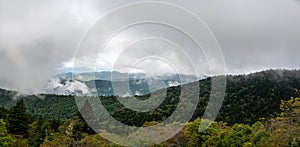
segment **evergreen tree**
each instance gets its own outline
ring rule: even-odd
[[[81,132],[90,134],[91,135],[96,134],[96,132],[88,125],[91,124],[89,125],[94,125],[95,121],[94,123],[93,112],[91,106],[88,100],[87,99],[82,107],[81,106],[80,112],[77,113],[77,117],[79,118],[80,122],[82,125],[80,129]]]
[[[0,146],[2,147],[2,146],[6,147],[7,146],[14,142],[16,141],[12,138],[12,137],[7,134],[7,131],[5,125],[6,125],[4,121],[2,120],[4,119],[0,119]]]
[[[0,107],[0,119],[5,119],[8,113],[8,110],[4,109],[6,108]]]
[[[28,117],[26,113],[26,108],[23,100],[21,100],[17,102],[16,106],[15,106],[11,109],[9,114],[8,117],[7,121],[8,123],[7,128],[8,132],[12,134],[19,135],[23,136],[24,138],[28,137],[29,134],[28,133],[29,126],[28,125]]]
[[[61,123],[60,119],[52,119],[46,122],[47,126],[47,129],[51,130],[55,132],[57,132],[59,128],[59,127],[61,124]]]
[[[33,135],[31,138],[31,145],[39,147],[37,146],[40,146],[41,142],[42,144],[46,136],[46,134],[45,129],[47,129],[43,127],[43,119],[40,115],[38,119],[34,124],[34,128]]]

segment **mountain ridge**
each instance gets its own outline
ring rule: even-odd
[[[300,89],[300,70],[267,70],[252,74],[244,75],[235,75],[227,76],[227,85],[225,97],[220,111],[217,117],[217,121],[224,121],[231,125],[235,123],[253,123],[261,118],[269,118],[277,115],[280,111],[280,104],[282,100],[287,100],[291,97],[296,97],[300,95],[294,89]],[[140,125],[144,123],[133,121],[136,117],[145,119],[143,121],[157,121],[167,117],[176,109],[177,103],[181,92],[180,88],[182,85],[172,87],[169,87],[165,89],[167,91],[165,99],[159,108],[149,113],[139,113],[128,109],[118,102],[117,96],[100,96],[99,98],[106,106],[112,115],[125,123],[132,125]],[[40,94],[42,95],[20,95],[17,99],[23,99],[28,109],[27,112],[37,117],[37,116],[41,115],[47,119],[55,118],[59,118],[63,120],[75,117],[78,110],[74,96],[68,95]],[[202,116],[206,108],[210,94],[210,85],[212,76],[207,78],[197,81],[200,86],[200,93],[198,106],[194,114],[193,119]],[[16,101],[11,98],[18,93],[10,91],[0,90],[1,107],[8,108],[14,105]],[[146,99],[152,94],[148,94],[135,97],[139,99]],[[127,116],[131,113],[132,118],[123,118],[123,116]],[[196,94],[194,93],[190,93],[191,96]],[[130,124],[134,122],[137,124]],[[159,90],[154,93],[160,92]],[[194,89],[189,90],[194,91]]]

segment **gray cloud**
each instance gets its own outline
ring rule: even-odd
[[[241,1],[235,0],[221,2],[214,0],[203,5],[199,5],[199,9],[197,10],[204,20],[209,26],[211,28],[222,47],[227,65],[228,71],[232,73],[238,73],[255,71],[267,68],[299,68],[300,64],[297,62],[299,54],[300,40],[300,16],[298,15],[300,12],[300,5],[299,1],[293,0],[281,1],[283,0],[265,0],[261,1],[257,0],[250,1],[244,0]],[[214,6],[214,9],[209,10],[210,6]]]
[[[95,13],[96,17],[98,12],[97,9],[89,10],[93,3],[85,3],[78,1],[78,3],[65,3],[58,1],[50,1],[44,2],[31,0],[24,2],[26,1],[14,1],[0,0],[0,21],[0,66],[1,70],[0,79],[1,87],[18,90],[29,93],[35,93],[41,90],[43,86],[45,86],[50,77],[55,74],[56,70],[62,62],[72,57],[79,41],[83,33],[92,22],[89,18],[95,17],[89,15]],[[94,13],[89,13],[89,12],[94,10]]]
[[[0,87],[18,90],[24,92],[35,93],[40,91],[50,78],[55,74],[62,63],[71,60],[74,54],[80,40],[89,27],[105,14],[113,8],[138,1],[122,1],[118,0],[112,1],[66,1],[62,2],[57,0],[51,1],[44,1],[30,0],[26,1],[18,0],[0,0],[0,66],[1,70],[0,79]],[[268,68],[299,68],[300,64],[298,61],[300,42],[300,3],[296,0],[229,0],[225,1],[215,0],[206,1],[202,0],[198,1],[193,1],[169,0],[169,2],[177,4],[190,10],[204,20],[216,37],[222,48],[228,73],[246,73]],[[111,69],[111,59],[118,58],[118,48],[120,47],[130,39],[138,38],[137,35],[145,33],[151,33],[152,30],[144,29],[130,35],[126,34],[115,40],[103,54],[100,65],[105,69]],[[177,65],[185,65],[189,62],[184,62],[184,59],[175,61],[183,54],[179,51],[173,51],[170,46],[163,45],[159,47],[165,47],[169,49],[155,51],[159,55],[170,55],[169,58]],[[125,62],[142,56],[146,52],[139,52],[132,45],[119,61],[125,66],[131,64]],[[196,65],[203,66],[199,72],[206,72],[207,64],[204,57],[196,54],[191,58]],[[172,41],[184,40],[182,36],[173,34],[165,30],[155,34],[164,37],[169,37]],[[146,50],[148,43],[136,43],[141,49],[143,44]],[[154,66],[145,66],[143,70],[152,70]],[[88,56],[90,52],[82,50],[83,56]],[[118,19],[116,22],[126,21],[127,17]],[[195,30],[199,29],[198,26],[187,26]],[[155,13],[166,13],[168,9],[163,12],[152,12]],[[215,63],[216,68],[221,63]],[[160,70],[167,67],[161,66]],[[172,16],[180,20],[178,16]],[[189,71],[187,68],[183,71]]]

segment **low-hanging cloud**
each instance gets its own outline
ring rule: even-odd
[[[49,81],[45,89],[45,92],[50,94],[65,95],[71,95],[84,96],[88,96],[92,95],[92,94],[86,84],[79,81],[67,81],[64,83],[63,84],[59,78],[54,78],[50,80]]]

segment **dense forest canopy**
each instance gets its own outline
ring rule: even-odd
[[[223,105],[218,115],[216,120],[208,130],[210,133],[202,134],[194,130],[194,124],[198,124],[204,112],[209,99],[210,94],[211,78],[207,78],[199,81],[200,91],[199,101],[197,108],[189,125],[187,125],[185,136],[190,141],[182,141],[192,146],[201,144],[206,145],[225,146],[234,142],[238,146],[248,144],[256,145],[267,144],[266,139],[270,145],[276,140],[276,134],[285,134],[292,135],[285,140],[285,143],[292,143],[291,137],[297,138],[296,134],[279,131],[276,126],[286,124],[288,120],[293,120],[297,123],[288,123],[293,131],[299,130],[299,99],[294,99],[299,96],[300,82],[300,70],[268,70],[247,75],[227,76],[227,87]],[[68,95],[51,95],[47,94],[35,95],[18,95],[18,93],[4,90],[0,90],[0,104],[2,108],[0,110],[0,126],[6,126],[4,133],[10,143],[15,143],[21,135],[23,140],[16,142],[20,144],[29,144],[37,146],[43,143],[50,145],[61,139],[67,144],[72,144],[81,141],[83,142],[90,139],[94,139],[106,145],[111,144],[100,137],[92,136],[96,133],[91,130],[78,111],[78,108],[74,96]],[[166,97],[159,107],[152,111],[146,112],[137,112],[129,109],[124,106],[118,101],[117,96],[101,96],[97,97],[103,104],[108,111],[114,118],[123,123],[132,126],[142,126],[154,124],[163,121],[171,115],[178,105],[179,98],[181,86],[171,87],[166,89]],[[160,90],[150,94],[135,97],[139,99],[146,99],[150,96],[160,92]],[[234,140],[229,140],[240,135],[235,133],[241,133],[244,138],[235,138],[240,140],[240,145]],[[73,129],[70,134],[63,134],[70,125]],[[94,104],[85,103],[82,107]],[[31,138],[43,138],[42,141],[38,139],[26,139]],[[180,139],[180,132],[175,138]],[[20,118],[27,121],[18,122]],[[54,134],[60,134],[57,136],[50,136]],[[219,142],[214,142],[211,140],[219,140]],[[281,121],[283,117],[287,121]],[[240,130],[240,132],[235,131]]]
[[[235,123],[253,123],[260,118],[267,118],[279,113],[279,108],[281,100],[286,100],[297,95],[294,89],[300,89],[300,70],[269,70],[247,75],[227,76],[227,86],[226,93],[223,105],[219,114],[217,120],[226,122],[231,125]],[[4,90],[0,90],[1,104],[0,102],[1,107],[8,109],[12,107],[16,102],[11,98],[18,99],[24,99],[28,114],[38,117],[39,116],[49,119],[58,118],[62,120],[74,118],[78,109],[73,96],[69,95],[52,95],[44,94],[40,95],[18,96],[16,92],[11,92]],[[155,111],[142,114],[136,113],[137,117],[141,116],[145,117],[146,121],[152,121],[148,119],[159,120],[170,115],[177,105],[180,92],[180,86],[168,88],[165,100]],[[200,89],[200,94],[198,108],[195,113],[193,118],[201,117],[205,109],[209,99],[210,91],[211,78],[207,78],[199,81]],[[118,102],[116,96],[100,96],[102,103],[106,105],[107,109],[116,117],[127,116],[126,113],[132,114],[133,112],[127,109]],[[146,99],[150,96],[149,94],[142,96],[136,96],[141,99]],[[118,118],[121,120],[131,121],[126,118]],[[135,123],[140,125],[144,123]]]

